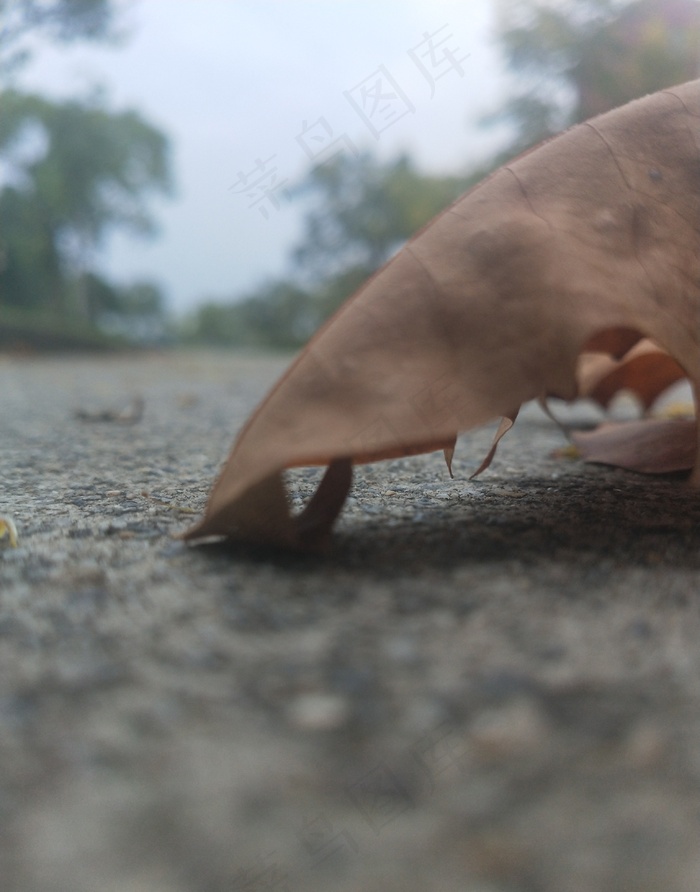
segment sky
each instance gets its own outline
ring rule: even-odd
[[[125,40],[116,46],[83,43],[67,47],[39,43],[32,62],[21,74],[19,85],[57,98],[86,95],[99,85],[106,88],[110,109],[134,108],[171,137],[176,191],[173,199],[150,202],[161,229],[157,240],[143,241],[121,234],[111,236],[96,261],[118,283],[144,278],[162,283],[173,311],[182,316],[206,299],[232,299],[289,270],[288,254],[301,233],[304,205],[284,194],[311,166],[339,151],[352,152],[368,149],[387,159],[406,149],[426,172],[447,173],[466,171],[505,141],[505,133],[478,127],[479,116],[497,107],[505,92],[505,75],[493,39],[493,0],[187,0],[118,0]]]

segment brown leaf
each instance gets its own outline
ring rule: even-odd
[[[675,419],[654,419],[650,420],[604,424],[594,431],[573,433],[572,438],[581,455],[586,461],[610,465],[644,473],[659,474],[690,470],[694,467],[697,453],[697,432],[695,420]]]
[[[578,393],[577,358],[584,348],[624,355],[641,337],[649,337],[700,385],[700,348],[697,336],[700,292],[700,80],[643,98],[570,130],[504,166],[446,210],[415,237],[320,330],[247,423],[213,489],[203,520],[185,535],[189,539],[220,535],[304,548],[304,519],[291,518],[280,474],[287,467],[338,463],[326,488],[320,489],[310,509],[314,541],[325,538],[349,483],[347,469],[353,463],[452,448],[458,433],[509,413],[529,399],[552,395],[572,400]]]

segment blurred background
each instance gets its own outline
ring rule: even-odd
[[[378,266],[427,220],[504,160],[566,127],[639,96],[700,76],[700,0],[383,0],[382,4],[351,0],[196,0],[0,0],[0,348],[39,350],[175,345],[294,349]]]

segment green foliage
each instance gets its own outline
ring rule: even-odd
[[[341,153],[327,163],[314,167],[296,190],[296,194],[310,198],[313,205],[306,218],[304,241],[294,252],[294,259],[299,267],[317,279],[353,268],[373,270],[383,263],[400,244],[458,195],[465,187],[466,179],[457,177],[434,177],[421,174],[408,156],[402,155],[387,163],[381,164],[368,152],[356,157]]]
[[[7,88],[0,96],[0,344],[26,343],[44,347],[97,346],[137,341],[161,340],[165,335],[165,305],[159,286],[147,282],[117,287],[89,269],[91,257],[109,232],[117,228],[145,237],[157,231],[147,203],[154,193],[167,194],[171,189],[168,138],[134,111],[111,113],[101,92],[86,100],[57,101]],[[115,0],[0,0],[0,73],[6,77],[28,60],[27,38],[37,34],[61,44],[81,39],[115,39]]]
[[[115,336],[96,328],[82,318],[58,318],[42,309],[28,314],[25,310],[0,305],[0,349],[10,348],[14,350],[91,350],[122,349],[129,344],[123,337]]]
[[[163,343],[169,336],[165,302],[162,290],[158,284],[147,281],[134,282],[124,287],[116,287],[89,272],[86,277],[85,292],[90,307],[91,319],[98,330],[123,338],[132,343],[148,344]]]
[[[61,269],[61,260],[52,235],[51,226],[44,213],[41,200],[27,200],[19,189],[9,186],[0,191],[0,305],[25,308],[28,312],[43,305],[61,306],[62,301],[63,283]]]
[[[700,2],[695,0],[525,0],[499,0],[498,38],[508,63],[524,88],[508,100],[498,114],[488,120],[507,119],[515,125],[517,137],[503,154],[507,156],[525,149],[569,125],[601,113],[640,96],[697,77],[700,58]]]
[[[69,41],[77,39],[98,39],[108,36],[113,23],[114,11],[112,7],[112,0],[0,0],[0,15],[3,21],[3,42],[15,41],[30,31],[35,33],[39,30],[46,31],[51,38],[61,41]]]
[[[100,321],[107,315],[120,312],[121,306],[121,296],[118,288],[96,273],[89,271],[78,278],[75,282],[77,302],[81,303],[84,309],[84,313],[92,326],[99,327]]]
[[[297,346],[308,338],[318,323],[318,314],[314,307],[312,298],[305,290],[291,283],[275,282],[263,286],[253,294],[233,302],[223,303],[213,300],[202,305],[186,326],[183,338],[188,342],[220,347],[227,346],[268,347],[276,349],[289,349]]]
[[[106,233],[117,227],[148,236],[156,230],[146,200],[154,192],[166,193],[171,189],[167,138],[133,111],[110,113],[99,96],[88,102],[54,102],[42,97],[9,90],[0,95],[0,157],[6,169],[5,183],[0,191],[0,304],[30,311],[51,310],[58,316],[86,317],[96,322],[94,303],[84,299],[79,280],[93,250],[100,245]]]
[[[30,52],[20,44],[28,34],[40,32],[52,40],[65,43],[80,39],[107,39],[114,36],[114,9],[111,0],[0,0],[0,73],[7,74],[18,68],[28,60]]]
[[[53,102],[42,97],[9,90],[0,95],[0,157],[9,162],[11,179],[22,182],[19,192],[29,201],[39,201],[51,226],[59,230],[62,236],[73,235],[91,245],[97,245],[107,229],[116,225],[147,234],[153,231],[153,222],[146,210],[145,198],[149,191],[168,192],[170,185],[166,137],[134,112],[111,113],[105,109],[102,98],[98,95],[90,102]],[[31,128],[40,133],[46,144],[46,150],[37,157],[22,158],[22,142]]]

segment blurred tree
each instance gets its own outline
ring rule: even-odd
[[[50,39],[65,43],[80,39],[109,39],[115,37],[113,0],[0,0],[0,20],[2,24],[0,31],[0,73],[6,74],[18,68],[28,60],[31,52],[21,43],[31,34],[41,33]]]
[[[312,206],[306,217],[304,238],[292,255],[298,269],[316,281],[355,269],[369,273],[378,267],[413,233],[464,190],[466,178],[453,176],[438,177],[420,173],[406,154],[385,163],[380,162],[366,151],[357,157],[341,153],[326,163],[313,168],[292,193],[311,198]]]
[[[166,194],[172,189],[167,137],[134,111],[115,113],[108,110],[103,92],[96,91],[89,98],[61,102],[7,88],[0,96],[0,333],[6,343],[8,330],[20,338],[43,343],[78,343],[73,330],[87,341],[99,330],[138,340],[160,339],[165,331],[165,303],[159,287],[149,282],[117,287],[89,268],[92,256],[109,232],[117,228],[143,236],[155,233],[155,225],[147,203],[154,193]],[[117,0],[0,0],[0,74],[7,79],[27,62],[38,45],[35,36],[64,44],[81,39],[113,41],[121,36],[116,29]]]
[[[120,296],[118,288],[96,273],[91,271],[85,273],[76,280],[77,300],[83,304],[86,316],[90,324],[98,328],[101,321],[107,315],[111,313],[118,313],[120,309]]]
[[[164,297],[161,287],[156,283],[145,281],[141,281],[132,284],[122,289],[118,308],[124,315],[141,318],[156,318],[162,316],[164,309]]]
[[[700,74],[700,0],[545,0],[499,0],[497,34],[508,63],[525,87],[508,100],[502,109],[487,120],[508,120],[515,125],[516,139],[503,154],[508,157],[550,136],[566,127],[651,92],[692,79]]]
[[[262,286],[249,296],[231,302],[208,301],[197,310],[187,327],[186,337],[189,341],[214,346],[233,346],[266,347],[285,349],[296,347],[307,339],[319,323],[319,314],[312,295],[296,284],[285,282],[272,282]]]
[[[31,311],[52,301],[52,295],[61,290],[62,275],[60,258],[40,201],[27,199],[18,188],[10,185],[0,190],[0,306],[22,307]]]
[[[51,306],[57,313],[86,310],[85,306],[71,306],[75,279],[86,266],[91,251],[99,245],[106,233],[116,227],[129,229],[142,235],[154,232],[155,226],[146,206],[146,199],[153,191],[168,192],[170,184],[167,138],[134,112],[109,113],[98,95],[90,103],[71,101],[59,103],[10,90],[0,95],[0,161],[4,162],[4,182],[0,191],[0,303],[23,307]]]
[[[155,344],[162,343],[168,335],[168,323],[164,295],[160,285],[147,281],[140,281],[118,288],[100,279],[93,274],[88,274],[91,280],[88,284],[88,294],[97,299],[96,315],[93,321],[99,329],[113,335],[124,337],[132,343],[147,344]]]

